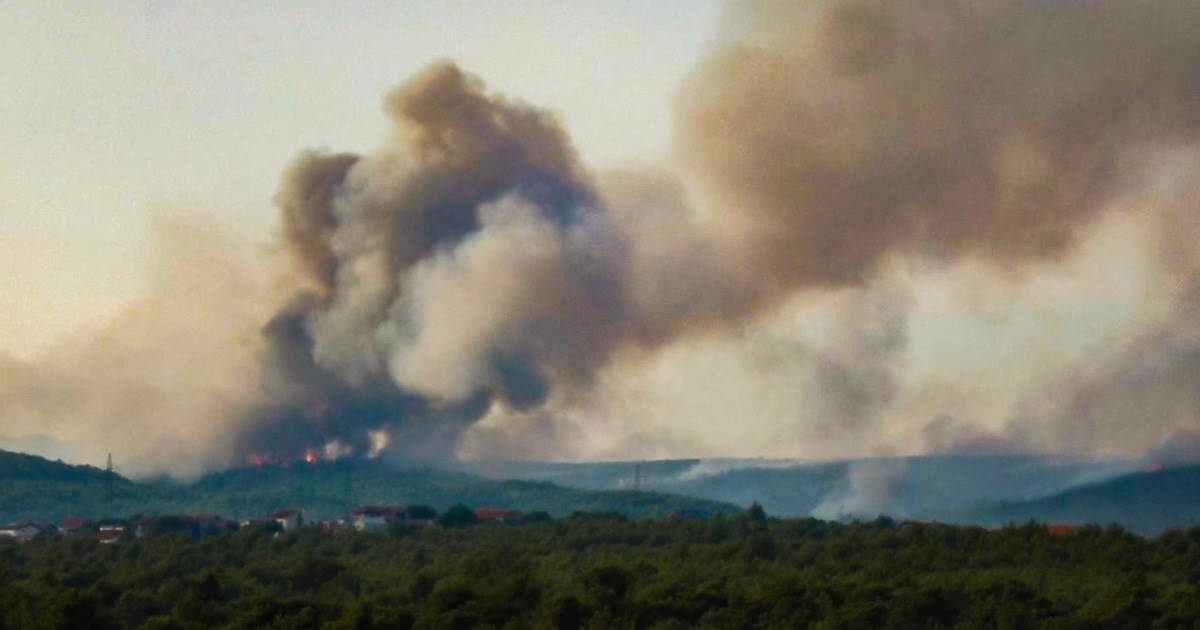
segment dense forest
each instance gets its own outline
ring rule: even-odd
[[[878,520],[844,525],[811,519],[775,520],[755,506],[740,515],[690,521],[677,518],[630,520],[615,514],[579,514],[563,519],[419,529],[396,524],[386,533],[300,531],[282,534],[256,527],[195,538],[175,532],[101,545],[89,537],[47,536],[25,543],[0,540],[0,627],[56,629],[137,627],[152,628],[944,628],[1194,628],[1200,621],[1200,529],[1176,530],[1147,541],[1118,528],[1086,527],[1064,536],[1035,523],[992,530]]]

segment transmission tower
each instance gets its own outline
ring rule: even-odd
[[[108,453],[104,477],[103,501],[102,510],[102,519],[108,519],[111,515],[111,511],[114,495],[114,487],[116,475],[119,470],[113,463],[112,453]]]
[[[344,485],[344,493],[345,511],[347,515],[351,514],[354,508],[353,477],[353,471],[354,463],[351,458],[346,458],[346,463]]]

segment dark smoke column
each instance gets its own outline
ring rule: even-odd
[[[295,269],[295,294],[265,328],[264,404],[254,412],[244,444],[247,452],[295,453],[333,441],[366,453],[369,431],[388,430],[392,448],[408,457],[439,458],[452,449],[460,431],[497,403],[519,410],[542,404],[555,389],[586,381],[603,362],[621,326],[623,241],[600,210],[563,131],[549,114],[484,92],[481,82],[448,63],[432,67],[386,97],[385,108],[395,125],[391,140],[374,155],[306,153],[285,174],[276,199],[282,214],[284,244]]]

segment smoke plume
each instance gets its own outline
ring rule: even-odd
[[[284,174],[276,197],[287,264],[281,291],[225,285],[232,271],[210,286],[171,279],[148,321],[119,320],[91,352],[28,365],[0,365],[0,415],[6,427],[77,422],[99,438],[114,430],[174,458],[176,438],[203,444],[187,471],[266,453],[378,453],[406,461],[466,457],[736,456],[826,457],[928,450],[1002,452],[1034,449],[1129,454],[1196,429],[1200,355],[1194,182],[1186,177],[1200,146],[1200,5],[1188,0],[1053,2],[1038,0],[749,0],[730,3],[721,35],[682,87],[675,102],[677,165],[591,174],[580,162],[561,124],[544,110],[488,91],[482,80],[447,62],[432,66],[385,96],[392,131],[381,148],[369,154],[304,152]]]
[[[48,434],[67,442],[69,459],[99,464],[112,452],[126,474],[140,475],[165,471],[186,476],[216,467],[239,463],[234,456],[237,446],[231,434],[239,413],[258,398],[258,325],[267,314],[263,296],[268,293],[261,271],[213,227],[164,221],[155,227],[149,292],[92,333],[82,332],[63,340],[42,358],[28,362],[0,357],[0,425],[13,436]]]
[[[681,154],[716,200],[722,229],[736,241],[735,261],[755,269],[757,282],[795,286],[858,284],[871,277],[891,255],[921,255],[944,261],[980,257],[1008,267],[1060,258],[1133,182],[1138,157],[1164,145],[1195,142],[1200,116],[1199,45],[1190,34],[1200,23],[1200,11],[1188,2],[1043,2],[1022,0],[934,3],[915,0],[800,2],[763,0],[732,4],[727,45],[706,59],[679,97]]]

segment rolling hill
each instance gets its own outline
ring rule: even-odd
[[[1155,535],[1171,528],[1180,528],[1200,524],[1200,464],[1134,473],[1098,483],[1085,485],[1031,501],[1001,503],[977,513],[974,518],[989,524],[999,524],[1033,519],[1041,521],[1078,524],[1089,523],[1104,525],[1115,523],[1141,535]]]
[[[374,503],[426,504],[442,510],[454,504],[501,506],[525,512],[541,510],[560,517],[576,511],[617,511],[632,517],[665,515],[677,510],[695,510],[708,513],[740,511],[736,505],[663,493],[626,490],[588,490],[565,487],[545,481],[492,480],[467,473],[417,469],[401,470],[375,460],[344,460],[311,464],[269,465],[212,473],[187,484],[165,480],[137,482],[113,474],[110,487],[106,471],[87,466],[75,466],[34,456],[0,451],[0,521],[57,521],[70,516],[116,516],[212,512],[235,518],[260,516],[288,506],[304,506],[316,519],[343,515],[351,505]]]
[[[457,470],[404,469],[376,460],[347,460],[240,468],[209,474],[189,483],[164,480],[136,482],[90,466],[80,466],[0,450],[0,521],[28,520],[53,521],[78,514],[87,516],[213,512],[236,518],[259,516],[284,507],[302,506],[319,519],[343,514],[351,505],[375,503],[428,504],[440,510],[456,503],[499,506],[562,516],[578,511],[617,511],[633,517],[664,515],[677,510],[730,513],[759,501],[774,516],[814,516],[827,519],[872,518],[880,514],[896,518],[996,526],[1029,520],[1063,523],[1116,523],[1140,534],[1153,535],[1170,528],[1200,524],[1200,464],[1149,472],[1130,461],[1092,461],[1032,456],[887,458],[825,462],[762,460],[683,460],[581,463],[506,462],[462,463]]]
[[[649,462],[553,463],[462,463],[468,472],[496,479],[526,478],[594,489],[631,488],[636,473],[642,488],[747,506],[757,501],[773,516],[814,516],[827,519],[872,518],[881,514],[904,519],[961,521],[975,519],[975,509],[1003,502],[1019,502],[1047,496],[1087,483],[1109,479],[1138,469],[1137,463],[1123,460],[1094,460],[1026,455],[1014,456],[964,456],[960,455],[876,458],[819,462],[753,459],[670,460]]]

